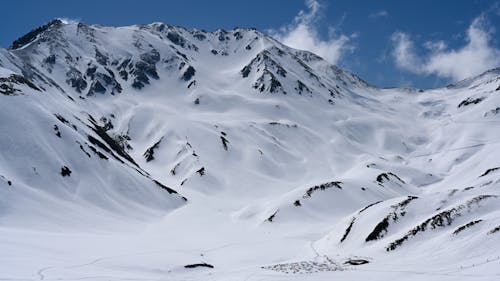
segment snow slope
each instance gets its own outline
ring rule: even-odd
[[[413,280],[494,280],[500,273],[500,204],[500,130],[500,72],[498,68],[444,88],[423,91],[410,89],[380,89],[308,52],[292,49],[253,29],[218,30],[213,32],[186,29],[160,23],[122,27],[108,27],[55,20],[16,40],[10,49],[0,50],[0,250],[5,254],[0,257],[0,278],[7,280],[92,279],[101,280],[329,280],[333,278],[381,280],[393,276]]]

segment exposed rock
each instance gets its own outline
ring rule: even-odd
[[[485,171],[480,177],[486,176],[486,175],[490,174],[490,173],[495,171],[500,170],[500,167],[494,167],[496,168],[491,168]]]
[[[63,177],[70,176],[70,175],[72,172],[67,166],[63,166],[61,169],[61,172],[60,173]]]
[[[470,105],[471,104],[477,104],[483,100],[484,100],[484,97],[476,98],[474,99],[470,97],[465,100],[462,101],[458,106],[458,108]]]
[[[472,226],[481,222],[482,221],[481,219],[479,220],[472,221],[468,223],[457,228],[453,233],[455,235]]]
[[[210,264],[204,263],[198,263],[196,264],[192,264],[186,265],[183,267],[188,268],[194,268],[201,267],[214,268],[214,266]]]
[[[182,79],[185,81],[189,81],[194,76],[196,71],[195,71],[194,67],[190,66],[189,66],[183,74]]]
[[[163,137],[162,137],[152,146],[145,151],[143,155],[146,158],[146,162],[149,162],[155,159],[154,156],[154,150],[158,148],[159,148],[160,144],[163,139]]]
[[[26,45],[30,43],[38,37],[38,35],[42,33],[52,27],[55,27],[60,26],[63,24],[61,20],[57,19],[53,20],[46,24],[42,26],[36,28],[14,41],[10,47],[10,49],[17,49]]]

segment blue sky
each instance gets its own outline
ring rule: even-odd
[[[363,1],[291,0],[257,0],[247,1],[225,0],[215,1],[199,0],[165,1],[142,0],[28,1],[3,1],[0,22],[0,46],[6,48],[14,39],[54,18],[66,18],[75,19],[85,23],[118,26],[154,22],[158,21],[190,28],[213,30],[218,28],[253,27],[273,35],[291,46],[315,52],[332,62],[355,73],[370,83],[381,87],[408,86],[427,88],[438,87],[500,65],[500,35],[500,1],[476,0]]]

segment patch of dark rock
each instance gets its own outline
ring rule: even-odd
[[[80,93],[87,87],[87,83],[83,77],[82,73],[78,70],[75,68],[71,67],[69,71],[66,73],[67,79],[66,78],[66,83],[72,87],[79,93]]]
[[[108,157],[106,156],[95,148],[96,147],[90,146],[88,147],[97,155],[102,159],[108,160]]]
[[[372,203],[366,206],[359,211],[358,214],[360,214],[365,211],[369,208],[382,202],[384,201],[378,201],[373,203]]]
[[[389,228],[389,217],[385,217],[381,222],[379,222],[369,235],[366,237],[365,241],[367,242],[371,241],[376,240],[383,237],[387,231],[388,226]]]
[[[233,35],[237,41],[238,40],[239,40],[243,38],[243,36],[239,31],[237,33],[236,31]]]
[[[490,173],[495,171],[500,170],[500,167],[493,167],[495,168],[491,168],[485,171],[480,177],[486,176],[486,175],[490,174]]]
[[[95,94],[96,93],[101,93],[101,94],[106,92],[106,88],[102,85],[100,81],[95,81],[91,84],[88,94],[87,92],[87,96],[91,96]]]
[[[164,185],[158,181],[153,179],[153,181],[156,185],[165,190],[170,194],[178,194],[177,191],[176,191],[171,188]]]
[[[356,218],[354,217],[353,217],[350,223],[349,222],[349,226],[346,229],[343,236],[340,241],[341,243],[346,239],[350,232],[355,222]]]
[[[468,223],[457,228],[453,233],[455,235],[474,225],[479,223],[483,220],[480,219],[478,220],[472,221]]]
[[[120,77],[124,80],[127,81],[128,79],[128,72],[125,70],[120,70],[119,73]]]
[[[84,148],[82,144],[77,141],[77,143],[78,143],[81,150],[90,158],[91,158],[91,156]]]
[[[465,106],[467,106],[471,104],[477,104],[485,99],[482,97],[474,99],[470,97],[465,100],[462,101],[458,106],[458,108]]]
[[[99,49],[95,48],[95,56],[97,63],[98,63],[104,66],[107,65],[109,58],[98,50]]]
[[[394,250],[400,246],[406,241],[410,238],[418,234],[418,233],[426,231],[428,228],[435,229],[435,228],[448,226],[452,224],[455,218],[461,216],[464,209],[470,209],[473,205],[489,198],[497,198],[497,195],[479,195],[469,200],[465,203],[452,208],[441,212],[429,218],[409,231],[407,234],[391,243],[386,247],[386,251],[390,251]]]
[[[188,89],[195,85],[196,85],[196,80],[194,80],[190,82],[187,87]]]
[[[98,125],[93,119],[90,119],[93,125],[91,128],[101,139],[109,145],[109,147],[125,159],[129,161],[131,163],[138,167],[137,163],[127,153],[123,148],[116,140],[109,136],[104,128]],[[90,141],[90,137],[89,135],[89,139]]]
[[[32,30],[26,34],[21,37],[17,39],[11,44],[10,49],[17,49],[31,42],[36,39],[38,35],[42,33],[48,29],[52,27],[57,27],[62,25],[63,24],[61,20],[55,19],[57,20],[53,20],[46,24],[42,26],[36,28]]]
[[[274,212],[271,216],[267,218],[267,221],[272,222],[273,222],[274,219],[279,210],[278,210]]]
[[[197,173],[201,176],[205,175],[205,169],[206,168],[202,167],[200,169],[195,172]]]
[[[367,242],[379,239],[383,237],[387,232],[390,224],[390,220],[396,222],[399,218],[399,216],[405,216],[406,212],[405,211],[406,206],[412,201],[419,198],[415,196],[408,196],[406,199],[398,203],[399,204],[392,205],[393,211],[388,214],[384,219],[377,224],[370,234],[366,237],[365,241]]]
[[[196,98],[194,102],[195,105],[199,105],[200,103],[200,99],[198,98]]]
[[[297,200],[293,203],[294,205],[294,206],[298,207],[302,206],[301,202],[299,201],[301,200]]]
[[[251,72],[251,67],[252,66],[248,65],[246,66],[240,71],[242,75],[243,78],[249,77],[248,76]]]
[[[143,155],[146,158],[146,162],[149,162],[155,159],[154,156],[154,150],[158,148],[159,148],[160,144],[163,139],[163,137],[162,137],[152,146],[145,151]]]
[[[489,111],[484,114],[484,117],[487,117],[489,115],[496,115],[500,113],[500,107],[496,107],[496,108]]]
[[[200,41],[202,41],[206,39],[206,36],[203,34],[198,32],[198,33],[193,34],[193,37],[199,40]]]
[[[44,63],[51,64],[51,65],[55,64],[56,60],[56,56],[53,54],[50,55],[44,59]]]
[[[311,197],[311,196],[315,191],[320,190],[324,190],[335,187],[335,188],[340,189],[342,189],[342,185],[341,187],[342,182],[338,181],[331,181],[333,182],[329,182],[314,186],[308,189],[304,195],[303,194],[303,198],[306,198]]]
[[[496,91],[500,91],[500,84],[496,89]]]
[[[54,125],[53,128],[56,136],[60,138],[61,138],[61,134],[57,125]]]
[[[214,268],[214,266],[210,264],[206,263],[198,263],[196,264],[192,264],[186,265],[183,267],[188,268],[194,268],[201,267]]]
[[[154,79],[159,79],[158,73],[157,72],[155,63],[150,63],[143,61],[137,61],[139,62],[135,63],[134,70],[131,72],[136,76],[132,85],[135,88],[139,89],[143,88],[146,84],[150,84],[149,79],[148,77],[152,77]]]
[[[152,50],[148,52],[140,55],[140,59],[147,63],[151,65],[153,65],[160,61],[160,53],[155,49],[150,49]]]
[[[172,168],[170,172],[172,175],[176,175],[176,170],[180,165],[182,163],[178,163],[173,167],[175,168]]]
[[[381,184],[386,181],[390,181],[390,176],[394,177],[402,183],[404,184],[405,182],[398,176],[393,173],[389,172],[387,173],[382,173],[377,176],[376,181],[380,184]]]
[[[288,128],[298,128],[298,125],[296,124],[291,124],[293,125],[281,123],[279,122],[273,121],[268,123],[270,124],[268,125],[279,126],[284,126]]]
[[[247,50],[251,50],[252,48],[250,44],[249,44],[244,48]]]
[[[218,51],[214,49],[212,49],[211,52],[213,55],[217,55],[218,53]]]
[[[93,65],[91,66],[89,66],[86,71],[86,75],[90,77],[92,79],[93,79],[95,74],[97,70],[97,66]]]
[[[58,120],[64,124],[69,125],[69,121],[65,119],[62,115],[58,114],[54,114],[54,115]]]
[[[180,56],[186,60],[187,62],[188,58],[185,54],[180,52],[177,50],[176,49],[176,54]]]
[[[190,66],[189,66],[183,74],[182,78],[184,81],[188,81],[194,76],[196,71],[195,71],[194,67]]]
[[[173,43],[176,45],[183,47],[185,47],[186,42],[184,38],[182,36],[175,32],[168,32],[167,34],[167,38]]]
[[[229,141],[223,136],[220,136],[224,150],[228,151],[226,150],[228,150],[228,145]]]
[[[500,231],[500,226],[498,226],[488,232],[487,234],[490,235]]]
[[[66,166],[63,166],[61,169],[61,173],[60,171],[61,176],[65,177],[67,176],[71,176],[69,175],[73,172]]]
[[[344,263],[344,264],[353,265],[358,266],[356,265],[361,265],[369,263],[369,261],[364,259],[350,259],[345,262]]]
[[[311,93],[310,89],[302,82],[299,80],[297,80],[297,87],[295,87],[295,90],[300,94],[302,94],[305,90],[307,93]]]
[[[23,84],[37,91],[42,91],[30,81],[23,76],[15,74],[12,74],[8,77],[0,77],[0,93],[6,95],[14,95],[21,91],[20,90],[15,88],[13,84]]]

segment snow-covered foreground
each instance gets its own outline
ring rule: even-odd
[[[444,88],[424,91],[412,89],[376,89],[352,74],[331,65],[311,53],[291,49],[253,29],[207,32],[159,24],[115,28],[54,21],[17,40],[10,49],[0,51],[0,280],[336,280],[386,280],[390,278],[410,280],[495,280],[500,278],[500,74],[499,68]]]

